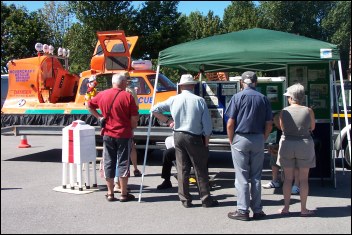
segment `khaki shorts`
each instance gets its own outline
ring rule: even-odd
[[[316,165],[315,151],[314,147],[314,143],[313,139],[293,140],[285,140],[281,139],[279,148],[277,164],[284,168],[314,168]]]

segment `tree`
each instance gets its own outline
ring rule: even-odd
[[[122,30],[124,30],[126,35],[129,35],[130,31],[132,31],[134,24],[134,20],[136,12],[131,4],[131,1],[69,1],[68,5],[70,9],[75,15],[78,21],[80,22],[88,28],[95,31]]]
[[[70,72],[78,74],[90,68],[90,63],[94,50],[97,40],[96,36],[95,31],[91,30],[84,25],[78,23],[74,23],[71,27],[66,34],[64,38],[64,43],[65,47],[70,49],[70,58],[69,56]]]
[[[316,39],[321,40],[325,40],[326,38],[323,33],[321,25],[322,19],[324,19],[331,8],[333,3],[329,1],[262,1],[258,9],[259,23],[259,27],[269,29],[292,33]]]
[[[159,51],[171,46],[184,42],[186,38],[186,28],[184,27],[184,19],[179,12],[177,12],[178,1],[147,1],[143,3],[139,13],[136,18],[136,22],[139,41],[136,46],[134,54],[134,57],[139,58],[143,58],[154,59],[158,58]]]
[[[51,30],[50,33],[50,38],[52,39],[53,45],[53,46],[57,48],[63,46],[63,39],[68,30],[72,25],[73,16],[72,15],[69,10],[67,3],[63,3],[54,1],[44,2],[44,8],[40,11],[42,19],[42,20],[48,24]]]
[[[215,35],[220,34],[224,31],[222,29],[222,24],[221,20],[218,16],[214,16],[214,12],[210,10],[206,16],[203,16],[199,11],[193,12],[192,11],[188,17],[186,17],[186,21],[188,32],[188,36],[189,34],[187,41],[195,40]]]
[[[350,58],[349,57],[351,45],[350,43],[351,37],[351,1],[338,1],[331,11],[328,13],[327,17],[323,19],[322,24],[323,29],[326,31],[327,41],[332,43],[338,45],[340,50],[341,62],[343,67],[344,77],[346,77],[346,72],[349,67],[349,63]]]
[[[7,6],[1,0],[1,8],[2,12],[1,17],[1,36],[2,40],[1,45],[1,73],[7,73],[7,62],[13,59],[19,59],[27,57],[35,56],[36,54],[34,47],[37,42],[45,42],[51,44],[52,42],[49,36],[49,26],[43,21],[42,21],[38,12],[31,12],[30,15],[25,7],[18,8],[13,4]]]
[[[224,11],[223,21],[223,25],[225,32],[231,32],[243,30],[252,28],[257,27],[258,20],[257,17],[257,11],[255,6],[253,2],[251,1],[232,1],[231,5],[227,7]]]

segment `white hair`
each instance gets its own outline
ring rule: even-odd
[[[299,83],[297,83],[287,88],[287,92],[294,101],[298,102],[302,102],[305,96],[304,86]]]
[[[120,85],[122,82],[123,81],[128,79],[129,78],[128,73],[124,72],[119,72],[121,73],[117,73],[112,76],[112,84],[115,84]]]

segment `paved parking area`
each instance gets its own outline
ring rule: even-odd
[[[337,168],[337,188],[333,187],[331,180],[321,181],[317,179],[310,180],[310,195],[308,199],[308,208],[316,210],[316,216],[308,218],[299,217],[299,196],[292,196],[291,217],[284,217],[276,213],[283,205],[282,189],[262,189],[262,195],[264,210],[267,214],[266,219],[259,221],[235,221],[227,218],[227,213],[235,209],[236,201],[236,191],[233,186],[235,174],[229,152],[212,152],[209,163],[211,174],[216,174],[212,194],[220,202],[220,206],[215,208],[202,208],[195,186],[191,186],[195,207],[187,209],[182,206],[178,199],[176,178],[172,178],[173,188],[161,191],[155,189],[163,181],[160,177],[162,158],[161,151],[154,151],[148,155],[143,185],[144,187],[140,203],[138,200],[141,178],[131,177],[129,182],[133,194],[137,197],[136,201],[123,203],[119,202],[109,202],[105,200],[106,189],[104,181],[98,176],[98,191],[91,193],[79,195],[56,192],[54,188],[61,185],[62,170],[61,157],[61,147],[62,141],[60,136],[27,136],[28,142],[33,147],[25,149],[16,148],[20,142],[20,137],[1,135],[1,233],[14,234],[44,233],[63,234],[74,233],[78,234],[91,233],[131,233],[138,234],[159,233],[177,234],[182,233],[221,234],[244,233],[281,234],[351,234],[351,174],[349,170],[343,173],[341,168]],[[266,183],[270,179],[269,156],[266,157],[262,183]],[[143,154],[139,158],[139,169],[143,169]]]

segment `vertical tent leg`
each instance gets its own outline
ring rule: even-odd
[[[153,115],[151,111],[150,110],[150,115],[148,129],[146,144],[145,151],[143,166],[140,189],[138,202],[141,202],[142,191],[144,178],[145,169],[147,157],[149,143],[150,135],[152,120]],[[153,96],[152,100],[151,109],[153,108],[155,100],[156,93],[158,81],[158,78],[160,69],[160,65],[158,63],[157,69],[154,86]]]

